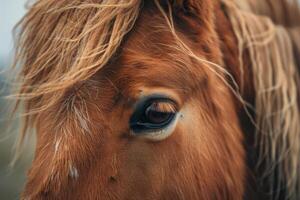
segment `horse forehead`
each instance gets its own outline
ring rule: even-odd
[[[163,87],[181,89],[185,90],[194,86],[206,78],[206,74],[203,68],[197,62],[180,50],[180,46],[174,37],[169,26],[168,26],[164,17],[158,14],[153,15],[153,12],[143,12],[139,18],[135,26],[124,41],[116,58],[105,68],[109,71],[113,71],[112,82],[123,89],[128,90],[139,87],[148,86]],[[182,33],[179,33],[185,41],[186,39]]]
[[[149,40],[144,42],[142,46],[137,45],[127,46],[121,54],[119,61],[115,63],[119,81],[120,80],[130,80],[130,83],[151,84],[161,86],[171,86],[175,87],[182,86],[183,82],[186,86],[193,83],[197,80],[202,79],[205,74],[203,70],[196,61],[183,53],[175,50],[176,47],[174,41],[162,40],[157,39],[156,42]],[[191,77],[197,78],[192,80]]]

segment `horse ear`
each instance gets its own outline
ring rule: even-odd
[[[209,0],[161,0],[162,3],[171,5],[174,11],[178,12],[180,11],[186,14],[195,15],[197,15],[202,14],[200,15],[208,14],[207,11],[209,11],[212,7],[213,3],[214,5],[213,1]]]
[[[184,11],[184,12],[193,13],[195,14],[198,13],[201,7],[201,2],[203,1],[199,0],[173,0],[173,4],[174,8]]]
[[[183,22],[194,27],[193,28],[194,30],[196,25],[197,26],[201,25],[202,28],[208,26],[212,25],[214,20],[214,13],[213,11],[216,5],[215,1],[209,0],[160,0],[161,4],[162,5],[166,7],[171,6],[172,10],[174,16],[176,16],[179,22]]]

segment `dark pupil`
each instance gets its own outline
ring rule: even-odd
[[[164,112],[160,111],[157,110],[155,105],[151,105],[146,109],[145,116],[146,120],[148,123],[159,124],[163,123],[169,119],[172,114],[173,113],[168,112]]]

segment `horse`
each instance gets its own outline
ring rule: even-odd
[[[158,199],[226,199],[230,200],[249,199],[300,199],[300,115],[299,108],[300,32],[300,4],[295,0],[74,0],[38,0],[29,4],[29,10],[15,28],[17,34],[15,64],[18,74],[16,81],[17,88],[13,95],[16,99],[15,109],[23,115],[23,127],[20,132],[19,147],[30,132],[34,131],[37,139],[34,158],[27,176],[27,182],[20,199],[143,199],[147,200]]]

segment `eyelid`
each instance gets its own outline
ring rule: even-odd
[[[175,109],[175,112],[178,111],[179,106],[177,102],[172,99],[171,97],[161,94],[153,94],[145,96],[144,96],[137,101],[134,107],[136,107],[133,109],[137,110],[139,108],[149,106],[151,102],[155,101],[161,103],[169,103],[174,105],[172,109],[172,110]]]
[[[156,101],[158,102],[153,102],[153,106],[154,104],[153,108],[152,106],[153,110],[161,112],[172,113],[178,112],[177,111],[176,105],[171,101],[169,102],[162,102]]]
[[[132,130],[131,133],[133,135],[141,138],[148,139],[151,141],[161,141],[167,138],[172,135],[173,131],[175,130],[178,119],[179,114],[177,113],[178,114],[174,114],[174,118],[172,120],[169,124],[169,125],[162,129],[156,129],[145,131],[139,131],[137,132]]]
[[[156,131],[156,134],[161,131],[164,132],[163,130],[167,128],[177,116],[178,111],[178,106],[176,102],[168,97],[164,95],[158,94],[153,94],[155,95],[150,95],[142,98],[141,100],[136,103],[133,114],[132,114],[129,122],[130,126],[135,133],[139,135],[148,134],[153,135]],[[146,109],[156,102],[158,107],[158,109],[162,109],[166,111],[167,112],[164,112],[172,115],[168,120],[164,122],[159,124],[155,124],[149,123],[146,121],[142,121],[145,119],[144,116]],[[158,112],[162,112],[164,111],[158,110]]]

